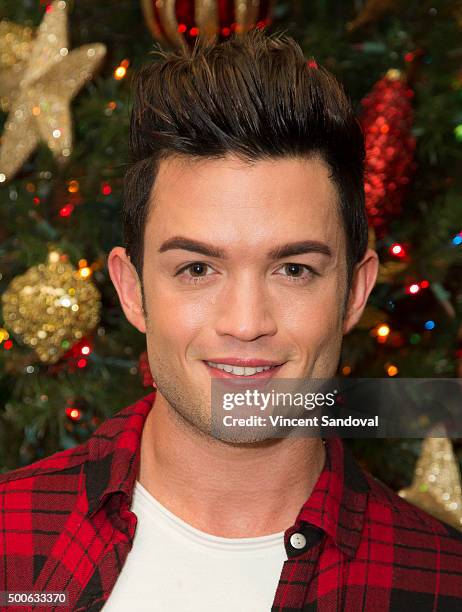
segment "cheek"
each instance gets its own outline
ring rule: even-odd
[[[146,290],[146,303],[148,314],[148,331],[156,338],[164,337],[170,342],[183,342],[193,336],[204,327],[205,323],[210,317],[211,301],[199,296],[199,291],[196,296],[190,292],[179,292],[165,287],[158,283]]]
[[[328,282],[321,279],[306,291],[302,289],[296,292],[281,294],[277,297],[277,311],[279,315],[279,320],[285,328],[297,335],[309,338],[323,338],[326,334],[331,335],[339,324],[341,316],[341,297],[338,292],[338,285],[334,279]]]

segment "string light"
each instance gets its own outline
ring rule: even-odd
[[[103,182],[101,186],[101,191],[103,195],[110,195],[112,192],[112,188],[110,184],[106,182]]]
[[[344,376],[348,376],[351,372],[352,370],[350,366],[347,365],[342,367],[342,373]]]
[[[407,293],[411,294],[415,294],[419,292],[420,290],[420,288],[418,284],[414,283],[407,287]]]
[[[10,350],[13,346],[13,342],[9,339],[4,342],[4,346],[5,350]]]
[[[81,417],[81,413],[79,409],[74,407],[67,407],[65,411],[67,416],[72,420],[74,421],[78,421]]]
[[[390,328],[388,325],[384,324],[383,324],[379,326],[377,330],[377,335],[381,337],[386,337],[388,336],[390,332]]]
[[[392,377],[397,375],[399,371],[397,367],[393,364],[391,365],[386,366],[386,369],[388,376]]]
[[[113,112],[117,107],[117,103],[113,100],[112,100],[108,102],[104,111],[104,114],[107,116],[111,116]]]
[[[424,280],[417,283],[413,283],[407,286],[406,289],[406,293],[411,294],[417,294],[421,289],[425,289],[429,287],[430,284],[428,280]]]
[[[114,77],[116,80],[120,80],[124,78],[126,75],[129,64],[130,63],[128,59],[123,59],[120,63],[118,67],[114,70]]]
[[[70,180],[68,183],[67,189],[69,193],[76,193],[78,192],[80,188],[79,183],[77,180]]]
[[[381,344],[383,344],[387,342],[390,332],[390,327],[386,324],[384,323],[379,325],[371,331],[371,335],[375,336],[377,341]]]
[[[462,243],[462,230],[461,232],[452,238],[452,243],[456,246],[461,245]]]
[[[59,214],[60,216],[64,218],[69,217],[72,213],[74,209],[74,205],[72,203],[68,203],[60,209]]]
[[[434,321],[433,320],[429,320],[425,322],[424,326],[426,330],[432,330],[434,329],[436,325]]]
[[[401,258],[405,257],[406,253],[405,250],[402,245],[398,243],[395,243],[390,246],[389,251],[391,254],[397,257]]]
[[[77,367],[82,369],[86,367],[87,365],[87,360],[83,358],[82,358],[77,361]]]
[[[78,274],[79,274],[81,278],[88,278],[92,273],[92,272],[91,268],[87,266],[79,269]]]

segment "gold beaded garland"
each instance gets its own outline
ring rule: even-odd
[[[100,321],[101,295],[89,276],[82,275],[56,251],[50,251],[47,264],[42,263],[32,267],[24,274],[14,278],[2,296],[4,325],[25,344],[33,348],[42,362],[50,364],[56,363],[72,345],[94,329]]]

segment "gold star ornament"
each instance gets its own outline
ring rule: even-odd
[[[462,497],[461,476],[457,460],[452,445],[451,440],[446,437],[426,437],[422,443],[421,455],[418,460],[412,484],[408,487],[397,492],[400,496],[419,507],[436,518],[449,524],[457,529],[462,530]]]
[[[58,162],[66,161],[72,150],[72,128],[70,102],[82,87],[93,75],[105,56],[106,46],[98,43],[83,46],[70,51],[68,47],[67,16],[67,9],[65,0],[58,0],[49,5],[30,48],[30,54],[19,81],[9,92],[1,92],[9,98],[8,103],[9,112],[0,146],[0,182],[6,182],[14,176],[41,140],[45,142]]]

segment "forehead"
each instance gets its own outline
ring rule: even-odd
[[[286,240],[324,239],[334,246],[340,241],[343,231],[339,211],[337,190],[329,174],[328,166],[318,156],[309,159],[291,158],[260,160],[250,164],[232,156],[222,159],[194,159],[170,158],[161,162],[151,195],[145,237],[156,243],[175,234],[183,234],[210,242],[245,244],[250,243],[255,244]]]

